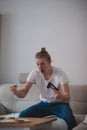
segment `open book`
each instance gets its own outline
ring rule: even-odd
[[[87,125],[87,114],[83,122],[83,123]]]

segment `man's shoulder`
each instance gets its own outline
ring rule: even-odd
[[[53,66],[53,71],[59,73],[63,72],[63,70],[61,68]]]
[[[40,70],[38,69],[34,69],[36,70],[33,70],[29,73],[32,74],[39,74],[40,72]]]
[[[65,71],[62,69],[58,67],[53,67],[54,76],[55,75],[57,75],[59,77],[65,75],[66,75]]]

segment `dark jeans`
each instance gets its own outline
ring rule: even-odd
[[[64,119],[68,126],[68,130],[70,130],[74,127],[76,126],[76,122],[74,117],[72,113],[72,111],[69,105],[69,103],[65,103],[61,102],[57,103],[49,103],[45,102],[47,103],[41,101],[40,103],[33,105],[30,107],[22,111],[19,115],[19,117],[42,117],[52,115],[54,115],[60,118]]]

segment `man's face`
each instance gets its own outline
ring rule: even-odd
[[[43,58],[36,58],[36,63],[38,68],[42,73],[46,72],[50,65],[50,63],[47,59]]]

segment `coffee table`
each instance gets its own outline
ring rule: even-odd
[[[46,117],[42,118],[16,118],[16,120],[12,121],[14,120],[9,121],[9,120],[6,122],[2,121],[1,123],[0,121],[0,130],[8,130],[6,129],[13,130],[18,130],[22,128],[28,128],[30,130],[35,130],[39,128],[39,129],[43,127],[47,126],[51,128],[51,126],[52,122],[56,120],[56,118],[52,117],[48,118],[50,117]],[[23,121],[24,119],[24,123]]]

